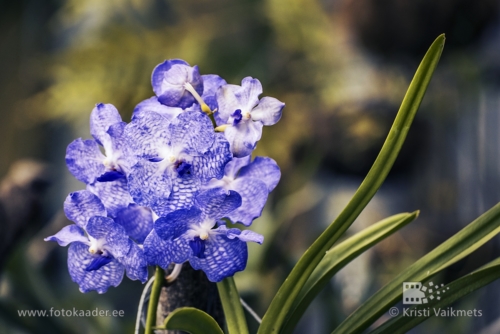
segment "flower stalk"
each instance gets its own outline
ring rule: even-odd
[[[146,322],[145,334],[153,334],[153,328],[156,323],[156,317],[157,307],[161,290],[164,280],[164,276],[165,274],[163,269],[158,266],[157,265],[155,273],[155,277],[151,292],[150,298],[148,306]]]

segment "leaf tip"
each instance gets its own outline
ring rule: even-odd
[[[445,33],[440,34],[438,37],[437,37],[435,42],[440,42],[441,48],[443,48],[445,43],[446,39]]]

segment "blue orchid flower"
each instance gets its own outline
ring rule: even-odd
[[[121,282],[124,272],[132,279],[147,280],[147,264],[156,265],[166,268],[173,262],[178,264],[189,261],[193,268],[203,270],[211,281],[217,282],[245,268],[247,261],[247,241],[263,243],[263,237],[251,231],[227,227],[224,222],[228,220],[248,226],[261,214],[269,194],[280,180],[280,170],[275,161],[269,158],[258,157],[251,161],[251,154],[262,134],[262,126],[275,124],[280,118],[284,104],[275,98],[267,97],[259,99],[262,89],[260,82],[250,77],[243,78],[241,86],[231,85],[217,75],[201,75],[197,67],[179,59],[171,59],[159,64],[153,71],[151,81],[155,95],[136,105],[129,125],[123,122],[116,108],[110,104],[97,104],[90,116],[90,129],[93,139],[73,141],[66,150],[66,162],[69,170],[79,180],[86,184],[86,189],[69,195],[65,203],[65,213],[75,224],[68,226],[45,240],[58,242],[61,246],[69,246],[68,266],[71,276],[83,292],[94,290],[101,293]],[[217,125],[215,132],[212,122],[214,118]]]
[[[183,60],[177,59],[167,60],[156,66],[152,74],[152,82],[153,90],[158,98],[159,102],[169,107],[176,107],[184,109],[192,105],[196,100],[194,95],[203,93],[203,80],[200,74],[197,66],[191,67],[188,63]]]
[[[217,95],[218,111],[214,114],[217,124],[224,132],[226,137],[230,143],[232,152],[234,156],[240,158],[251,154],[262,135],[262,127],[272,125],[279,121],[285,104],[274,98],[270,97],[265,97],[259,100],[259,95],[262,94],[262,87],[260,81],[251,77],[247,77],[242,80],[241,86],[228,84],[223,86],[218,90]]]
[[[122,178],[111,182],[98,182],[87,185],[87,190],[97,196],[103,203],[108,216],[112,218],[119,224],[123,226],[130,238],[141,244],[149,233],[153,228],[153,221],[151,209],[135,204],[128,190],[128,184],[126,179]]]
[[[225,164],[232,158],[229,148],[229,144],[222,134],[214,133],[212,123],[205,114],[193,111],[184,111],[171,121],[154,111],[136,113],[131,123],[126,126],[125,133],[127,145],[138,160],[128,176],[128,185],[131,196],[138,205],[150,207],[159,217],[181,208],[188,208],[192,206],[194,197],[202,184],[213,178],[219,179],[223,177]]]
[[[157,96],[156,101],[152,98],[137,108],[143,108],[147,106],[148,110],[154,108],[156,112],[169,116],[179,112],[179,110],[196,110],[210,113],[218,108],[216,94],[221,86],[226,85],[226,81],[217,75],[200,75],[199,70],[197,66],[191,67],[188,63],[183,60],[177,59],[171,59],[157,65],[152,74],[152,82],[153,90]],[[153,105],[157,102],[171,109],[163,108]]]
[[[235,158],[226,165],[224,177],[220,180],[214,179],[209,182],[206,188],[222,188],[228,191],[235,191],[242,197],[242,205],[226,216],[234,223],[238,222],[248,226],[257,218],[261,216],[264,207],[267,201],[268,195],[276,186],[280,180],[281,174],[280,169],[277,164],[273,159],[266,157],[256,157],[252,163],[251,157]]]
[[[117,286],[122,282],[124,271],[131,280],[139,280],[144,283],[147,279],[147,265],[143,250],[129,238],[125,228],[107,216],[106,209],[98,197],[87,190],[83,190],[69,194],[64,204],[64,210],[67,217],[75,223],[65,227],[54,235],[43,239],[47,241],[55,241],[61,246],[69,245],[68,256],[68,268],[72,280],[78,284],[83,293],[94,290],[100,293],[105,293],[110,286]]]
[[[92,111],[90,119],[90,131],[94,139],[82,140],[80,137],[68,145],[66,153],[66,163],[69,170],[78,180],[87,184],[92,184],[96,182],[107,182],[116,180],[121,178],[125,178],[130,164],[122,136],[126,124],[122,120],[117,110],[113,105],[99,103]],[[104,147],[105,155],[100,152],[99,145]]]
[[[260,244],[264,241],[262,236],[249,230],[242,231],[235,228],[227,228],[221,220],[241,205],[241,198],[239,194],[233,191],[227,192],[222,188],[208,190],[199,194],[196,199],[194,207],[177,210],[157,219],[154,225],[154,229],[146,239],[144,243],[144,249],[147,260],[150,265],[158,265],[166,269],[171,262],[182,263],[189,261],[193,268],[203,270],[210,281],[217,282],[236,273],[245,269],[248,257],[247,242],[252,241]]]
[[[203,101],[207,104],[211,111],[215,112],[218,108],[217,97],[217,93],[220,87],[228,84],[224,79],[217,75],[210,74],[208,75],[202,75],[203,82],[204,84],[204,88],[203,93],[201,97]]]

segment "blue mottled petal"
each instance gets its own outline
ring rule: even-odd
[[[133,200],[129,193],[128,188],[127,181],[125,178],[121,178],[111,182],[98,182],[91,184],[87,186],[87,190],[98,196],[102,201],[108,213],[112,217],[116,217],[119,211],[129,206],[130,203],[133,203]]]
[[[216,97],[218,108],[214,115],[216,121],[218,125],[226,124],[231,116],[237,109],[241,109],[240,102],[236,96],[236,92],[242,88],[237,85],[228,84],[222,86],[217,90]]]
[[[236,178],[237,175],[241,168],[249,164],[251,160],[251,156],[249,155],[242,158],[234,158],[225,166],[225,170],[224,175],[230,178]]]
[[[231,239],[222,234],[214,234],[205,242],[205,258],[200,258],[192,256],[188,259],[194,269],[200,269],[204,271],[211,282],[218,282],[227,277],[232,276],[237,272],[245,269],[248,255],[246,242],[241,241],[237,238]]]
[[[212,147],[204,155],[193,157],[193,169],[194,175],[202,180],[203,183],[213,178],[220,179],[224,176],[224,169],[227,163],[232,159],[232,155],[229,143],[221,133],[217,133]]]
[[[238,239],[245,242],[254,242],[260,244],[262,244],[264,240],[264,237],[260,234],[253,231],[247,230],[243,230],[242,232],[237,235]]]
[[[280,169],[276,162],[272,159],[267,157],[256,157],[252,163],[242,168],[239,173],[238,177],[245,177],[258,179],[266,183],[269,193],[273,190],[279,182],[281,175]]]
[[[80,181],[89,184],[95,182],[96,178],[103,174],[105,172],[105,168],[103,164],[105,157],[101,152],[97,143],[95,140],[83,140],[79,138],[70,143],[67,148],[65,157],[67,166],[72,175]]]
[[[154,229],[153,229],[149,235],[146,238],[143,245],[144,249],[144,254],[148,265],[159,266],[166,270],[172,261],[169,254],[166,253],[165,248],[169,241],[165,241],[158,236]]]
[[[137,160],[130,148],[125,137],[125,129],[127,124],[124,122],[119,122],[110,126],[107,131],[111,141],[111,146],[106,149],[106,160],[105,164],[107,173],[115,173],[115,179],[121,177],[126,177],[130,170],[130,167],[135,164],[136,160]],[[105,182],[113,181],[113,178],[108,177]],[[104,175],[99,178],[102,179]]]
[[[86,226],[89,219],[94,216],[106,216],[107,212],[102,202],[97,196],[86,190],[80,190],[82,191],[73,192],[68,195],[64,203],[64,211],[68,219],[74,222],[81,228],[86,229]]]
[[[106,132],[111,138],[116,140],[119,139],[123,136],[125,128],[127,124],[128,123],[124,122],[121,121],[116,123],[109,126],[107,131]],[[113,148],[117,148],[122,146],[121,143],[116,143],[118,144],[113,143]]]
[[[145,207],[134,204],[129,204],[129,206],[119,210],[115,218],[115,222],[123,226],[128,236],[140,244],[142,244],[147,236],[153,228],[153,222],[152,213],[150,209]]]
[[[234,223],[238,222],[247,226],[251,225],[252,221],[260,216],[268,198],[268,189],[265,183],[257,179],[253,178],[241,177],[231,183],[230,188],[240,194],[242,199],[242,205],[228,214],[227,217]]]
[[[242,80],[241,89],[235,92],[236,97],[238,100],[243,110],[248,111],[252,110],[253,107],[256,106],[259,101],[259,95],[262,94],[262,86],[259,80],[251,77],[246,77]]]
[[[228,192],[222,188],[213,188],[205,191],[199,194],[196,198],[196,205],[203,213],[205,218],[216,220],[226,217],[230,212],[234,210],[240,206],[242,202],[241,197],[237,192],[233,191]]]
[[[101,294],[106,292],[110,286],[118,286],[122,280],[124,271],[124,267],[118,261],[114,260],[98,269],[93,271],[86,271],[86,269],[95,258],[88,250],[88,246],[80,242],[76,242],[69,245],[68,256],[68,267],[70,275],[73,281],[79,284],[81,292],[85,293],[94,290]]]
[[[226,138],[229,142],[231,146],[231,150],[234,156],[238,158],[244,157],[251,154],[254,149],[256,145],[256,142],[260,140],[262,134],[262,130],[263,124],[260,122],[256,122],[251,121],[247,122],[241,122],[235,126],[229,126],[224,132]]]
[[[270,97],[265,97],[260,100],[258,106],[251,111],[251,117],[253,121],[261,121],[264,125],[268,126],[273,125],[279,121],[282,115],[282,111],[285,105],[285,104],[278,100],[274,98]]]
[[[220,87],[228,83],[218,75],[202,75],[203,82],[204,88],[202,98],[212,111],[216,110],[218,109],[217,98],[217,92]]]
[[[264,238],[261,234],[254,232],[250,230],[241,230],[236,228],[232,228],[228,229],[225,225],[220,225],[216,230],[217,232],[227,236],[230,239],[234,239],[236,238],[242,241],[247,242],[254,242],[259,244],[263,244]]]
[[[203,81],[197,66],[190,67],[188,63],[179,59],[174,59],[172,60],[167,60],[159,65],[153,70],[152,77],[152,82],[153,90],[162,104],[172,107],[186,108],[192,105],[196,101],[192,94],[185,89],[185,84],[190,83],[200,96],[203,92]]]
[[[44,239],[44,241],[56,241],[59,245],[64,247],[73,242],[80,242],[85,244],[89,243],[88,239],[85,235],[82,229],[76,225],[72,224],[64,227],[57,233]]]
[[[179,115],[176,120],[172,122],[169,126],[171,145],[174,147],[183,147],[185,153],[192,155],[198,155],[203,154],[208,151],[213,144],[215,139],[215,135],[212,124],[208,116],[203,113],[192,111],[186,111]]]
[[[159,166],[160,162],[143,161],[137,163],[132,169],[128,179],[128,183],[130,194],[135,202],[140,205],[150,207],[154,210],[156,206],[168,199],[171,193],[172,185],[172,175],[170,175],[168,170],[163,171]]]
[[[127,123],[123,122],[119,122],[112,125],[108,128],[107,132],[111,140],[112,146],[111,144],[112,152],[105,151],[108,156],[111,152],[112,155],[117,154],[126,154],[128,147],[125,141],[124,134]]]
[[[107,217],[96,216],[89,219],[86,230],[89,236],[97,240],[104,240],[105,242],[103,247],[111,253],[115,258],[120,258],[128,254],[131,246],[132,242],[128,237],[124,228],[112,219]]]
[[[159,237],[160,237],[164,240],[173,240],[179,237],[187,231],[188,227],[194,224],[198,224],[201,219],[202,212],[196,207],[193,207],[189,209],[183,209],[177,210],[157,219],[154,224],[154,228]]]
[[[135,108],[132,115],[143,112],[155,112],[162,115],[164,117],[169,121],[175,119],[179,114],[183,112],[182,108],[173,107],[169,107],[159,102],[157,97],[154,96],[139,103]]]
[[[189,244],[191,239],[185,233],[177,238],[171,241],[166,249],[170,256],[173,262],[178,264],[186,262],[192,254],[192,250]]]
[[[95,140],[107,150],[111,147],[111,140],[107,132],[109,127],[114,124],[122,121],[121,117],[117,109],[111,104],[107,104],[99,103],[92,111],[90,117],[90,131]]]
[[[168,119],[157,113],[153,112],[140,112],[135,114],[132,122],[127,125],[124,132],[126,144],[130,149],[132,154],[147,159],[158,157],[159,149],[160,149],[168,144],[170,140],[170,133],[168,129],[170,122]]]
[[[144,254],[144,251],[136,244],[132,242],[129,253],[125,256],[121,258],[118,258],[118,261],[125,266],[127,277],[132,280],[139,280],[143,283],[145,283],[148,277],[147,264]]]
[[[232,85],[223,85],[217,92],[217,101],[219,109],[215,116],[218,123],[225,124],[234,112],[239,109],[244,112],[250,112],[257,105],[259,100],[258,96],[262,93],[262,86],[258,80],[250,77],[247,77],[242,80],[242,86]]]
[[[191,209],[183,209],[175,211],[155,221],[155,232],[163,241],[162,246],[163,246],[162,250],[167,258],[172,262],[179,263],[185,262],[189,257],[191,253],[187,232],[190,226],[196,225],[200,222],[202,212],[193,206]],[[154,252],[149,251],[149,252],[154,254]]]
[[[172,181],[172,190],[169,197],[165,199],[165,198],[158,199],[151,207],[154,212],[159,216],[164,216],[171,212],[181,209],[188,209],[193,205],[195,196],[200,188],[200,180],[192,175],[185,175],[182,177],[175,177]]]

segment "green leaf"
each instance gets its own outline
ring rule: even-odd
[[[170,330],[178,330],[190,333],[191,334],[223,334],[222,330],[215,320],[208,314],[198,309],[191,307],[182,307],[184,308],[179,308],[170,313],[165,320],[163,329]]]
[[[353,259],[375,244],[392,234],[418,217],[419,211],[411,213],[403,213],[391,216],[365,229],[329,250],[311,275],[295,300],[291,310],[283,327],[282,332],[290,334],[312,301],[336,273]]]
[[[365,302],[343,322],[339,326],[333,333],[359,333],[367,328],[386,311],[401,298],[402,292],[402,283],[406,281],[420,281],[427,279],[441,270],[463,258],[494,237],[500,232],[500,203],[499,203],[467,226],[402,272],[395,278],[376,293]]]
[[[435,311],[444,308],[460,298],[500,278],[500,258],[493,261],[479,269],[465,276],[460,278],[445,286],[446,292],[442,294],[440,300],[435,299],[424,305],[419,305],[411,308],[408,314],[418,314],[418,316],[405,316],[401,315],[386,322],[370,333],[377,334],[382,334],[405,333],[430,317],[435,315]],[[416,310],[421,310],[423,309],[429,309],[430,312],[424,313],[421,311],[419,315]],[[415,313],[410,313],[414,310]]]
[[[248,334],[248,329],[245,317],[242,306],[240,301],[240,297],[237,290],[233,277],[228,277],[222,281],[217,283],[217,285],[220,297],[221,300],[229,334]]]
[[[328,250],[342,235],[354,221],[369,202],[382,184],[390,170],[405,140],[411,124],[423,97],[439,59],[444,45],[444,35],[440,35],[434,42],[424,57],[412,81],[384,144],[376,160],[362,183],[349,203],[333,223],[327,228],[301,257],[275,296],[264,317],[258,333],[277,333],[281,331],[283,324],[293,305],[294,301],[307,280]]]

